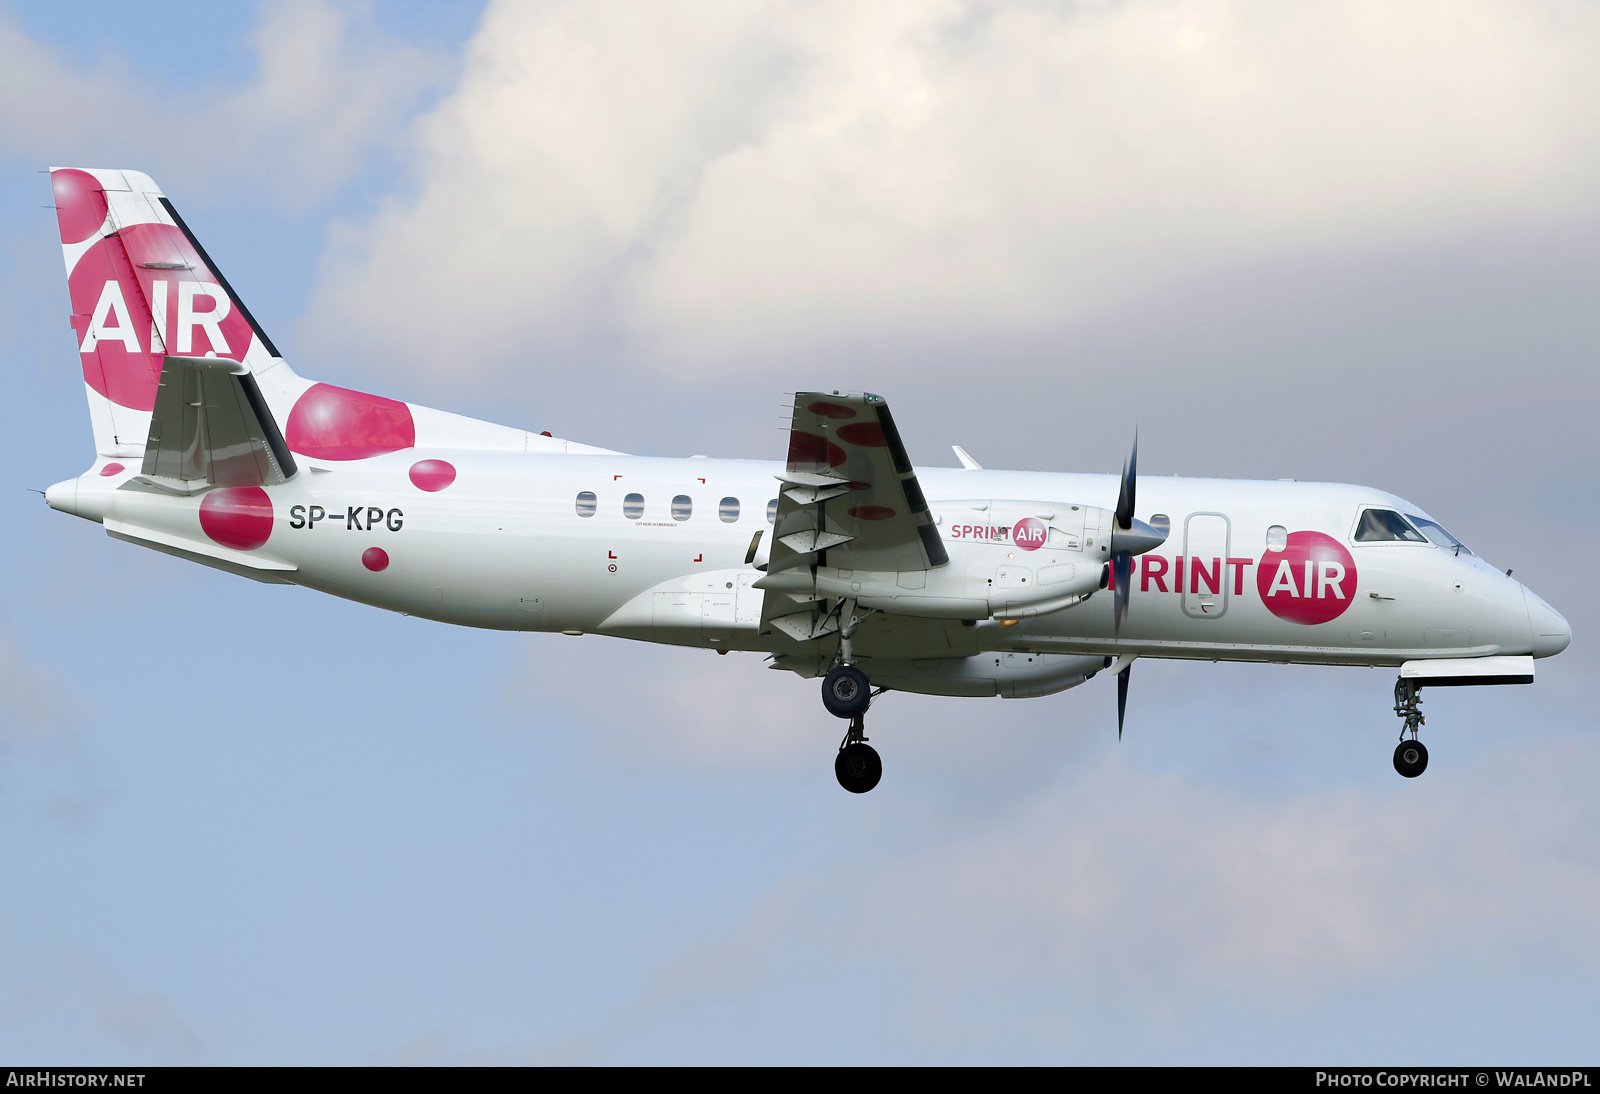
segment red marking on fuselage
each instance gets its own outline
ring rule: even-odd
[[[432,459],[416,462],[409,470],[410,481],[419,489],[429,492],[438,492],[448,487],[455,481],[457,474],[456,468],[450,463],[443,460]]]
[[[222,545],[244,551],[260,548],[270,537],[273,526],[273,509],[271,499],[263,489],[251,486],[214,489],[204,496],[199,507],[199,519],[202,529],[209,538]]]
[[[415,443],[415,427],[408,405],[395,400],[325,384],[317,384],[302,394],[291,411],[284,432],[286,441],[292,450],[312,458],[340,461],[358,460],[412,447]]]

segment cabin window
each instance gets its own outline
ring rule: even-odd
[[[1355,537],[1355,542],[1392,542],[1397,541],[1423,543],[1428,541],[1398,513],[1391,510],[1367,509],[1362,513]]]
[[[643,496],[637,493],[629,493],[625,498],[623,504],[623,511],[626,518],[636,520],[643,516],[645,504]]]
[[[671,504],[671,514],[673,519],[677,521],[688,521],[692,515],[693,507],[692,499],[686,495],[678,495],[673,498]]]
[[[597,497],[595,493],[590,491],[584,491],[577,494],[575,502],[575,509],[578,516],[586,518],[594,516],[597,510]]]
[[[778,499],[775,498],[770,500],[767,506],[766,517],[769,524],[775,524],[778,506]]]
[[[1286,549],[1288,533],[1285,527],[1281,525],[1274,525],[1268,528],[1266,535],[1266,550],[1276,552],[1280,552]]]
[[[720,500],[718,514],[720,520],[725,523],[734,523],[738,521],[740,514],[740,504],[739,499],[732,497],[726,497]]]
[[[1435,521],[1412,514],[1407,514],[1407,519],[1435,545],[1461,553],[1472,554],[1471,550]]]

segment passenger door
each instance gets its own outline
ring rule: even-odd
[[[1183,595],[1182,604],[1184,613],[1194,618],[1215,619],[1225,614],[1229,602],[1230,578],[1227,562],[1229,555],[1231,531],[1230,521],[1224,514],[1212,512],[1191,513],[1185,523],[1182,583]]]

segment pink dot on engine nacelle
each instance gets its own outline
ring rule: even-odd
[[[381,548],[373,547],[365,550],[361,557],[362,564],[370,571],[379,572],[387,568],[390,560],[386,551]]]
[[[200,504],[199,518],[202,529],[209,538],[221,545],[245,551],[254,550],[267,542],[273,527],[273,509],[270,497],[259,487],[217,488],[206,494]]]
[[[443,460],[431,459],[417,462],[410,469],[409,476],[412,483],[419,489],[430,492],[440,491],[448,487],[455,481],[457,474],[456,468],[450,463]]]
[[[107,477],[122,473],[125,469],[124,465],[117,463],[109,463],[99,471],[100,476]]]

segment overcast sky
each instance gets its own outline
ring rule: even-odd
[[[0,349],[13,395],[0,406],[8,471],[0,514],[0,1058],[31,1063],[994,1062],[1548,1063],[1592,1058],[1600,992],[1600,744],[1595,731],[1596,362],[1600,317],[1600,9],[1578,0],[807,3],[169,4],[142,11],[101,2],[0,7]],[[839,731],[808,684],[761,662],[602,639],[472,632],[238,579],[115,541],[26,493],[82,471],[93,455],[44,167],[125,166],[153,175],[300,374],[637,453],[779,458],[786,391],[836,386],[886,395],[918,463],[949,466],[957,442],[989,467],[1115,471],[1137,426],[1144,473],[1360,481],[1408,496],[1568,615],[1576,640],[1530,687],[1426,692],[1431,768],[1415,782],[1394,775],[1390,672],[1140,661],[1120,745],[1111,680],[1026,702],[887,695],[871,716],[887,774],[870,796],[845,795],[830,773]]]

